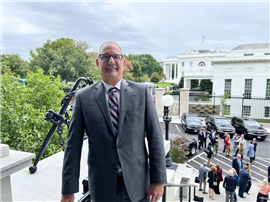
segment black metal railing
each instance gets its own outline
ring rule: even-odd
[[[167,183],[169,184],[164,184],[164,192],[162,198],[162,202],[166,202],[166,197],[167,187],[179,187],[180,190],[179,197],[180,202],[184,201],[183,200],[183,188],[188,188],[188,202],[191,202],[191,188],[194,187],[194,197],[195,195],[195,190],[197,186],[198,185],[188,184],[175,184]]]
[[[270,198],[259,197],[261,200],[261,202],[270,201]]]

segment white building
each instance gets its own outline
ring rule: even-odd
[[[241,45],[229,51],[220,51],[217,47],[215,51],[201,50],[192,50],[174,57],[167,57],[162,61],[164,72],[167,78],[167,82],[179,83],[183,71],[184,75],[184,88],[190,88],[191,79],[192,80],[210,79],[213,83],[213,92],[217,95],[223,95],[225,92],[232,96],[241,96],[244,94],[245,98],[254,97],[258,97],[270,99],[270,43],[266,43],[264,44],[257,44]],[[245,115],[252,116],[254,110],[258,110],[255,107],[248,104],[248,100],[245,99],[245,105],[244,109],[239,109],[239,105],[234,104],[230,110],[230,116],[239,115],[239,110],[243,110]],[[269,117],[270,111],[270,100],[268,102],[264,102],[262,112],[260,116]],[[172,70],[177,73],[173,76]],[[227,103],[230,105],[230,98]]]

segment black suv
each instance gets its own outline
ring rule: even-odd
[[[203,124],[201,122],[200,118],[194,113],[183,113],[181,119],[181,125],[185,132],[187,133],[189,132],[193,132],[198,133],[200,129],[203,129]]]
[[[236,116],[232,118],[231,122],[232,124],[240,134],[244,134],[245,138],[256,138],[260,140],[265,140],[267,137],[267,133],[265,129],[256,121],[250,118],[244,117],[245,118],[237,117]]]
[[[213,129],[217,131],[217,132],[220,136],[222,138],[225,133],[230,134],[231,139],[235,133],[235,129],[231,124],[225,117],[213,115],[207,115],[206,119],[205,120],[206,128],[207,130],[211,130]]]

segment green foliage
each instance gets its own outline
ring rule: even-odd
[[[22,59],[21,58],[19,54],[15,53],[9,53],[7,54],[2,54],[1,57],[1,74],[13,74],[19,77],[24,78],[26,77],[28,70],[29,72],[28,62]]]
[[[125,79],[127,80],[134,81],[134,80],[133,76],[129,73],[127,75],[126,73]]]
[[[229,95],[230,94],[226,93],[221,97],[219,109],[221,113],[221,115],[225,114],[226,110],[228,106],[226,103],[226,101],[229,97]]]
[[[149,81],[149,77],[146,75],[142,75],[144,76],[140,77],[140,81],[143,82],[148,82]]]
[[[213,109],[208,109],[208,113],[211,114],[213,111]]]
[[[9,145],[11,149],[35,153],[37,154],[41,147],[42,143],[52,124],[45,121],[44,116],[49,109],[53,109],[55,111],[59,111],[61,100],[65,93],[59,89],[63,87],[58,76],[56,79],[52,74],[45,76],[42,70],[38,68],[36,73],[29,73],[27,76],[28,80],[26,86],[23,82],[18,82],[19,77],[7,74],[1,75],[1,142]],[[55,153],[62,149],[58,143],[58,135],[54,134],[43,156],[46,157]],[[66,127],[63,127],[64,130],[63,137],[66,137]]]
[[[179,95],[180,94],[180,90],[174,90],[173,92],[172,90],[172,95]]]
[[[197,107],[196,110],[198,111],[202,108],[199,107]]]
[[[200,97],[196,96],[198,97],[194,97],[195,102],[196,101],[199,101],[200,99]]]
[[[48,38],[42,47],[38,47],[30,50],[30,58],[31,56],[30,64],[31,70],[35,71],[37,67],[41,67],[46,75],[49,75],[51,70],[55,69],[56,70],[55,74],[56,76],[60,75],[61,79],[67,81],[74,81],[81,77],[93,77],[97,80],[97,74],[96,67],[94,59],[92,55],[87,53],[86,50],[90,48],[90,47],[86,42],[82,41],[74,41],[73,39],[65,38],[60,38],[52,42]]]
[[[211,80],[201,80],[200,85],[200,89],[201,91],[210,90],[212,89],[212,84]]]
[[[159,82],[160,81],[160,77],[158,73],[157,72],[153,72],[150,79],[151,82]]]
[[[141,72],[144,76],[144,74],[148,75],[148,77],[152,77],[151,76],[153,72],[157,72],[160,76],[163,71],[163,69],[157,61],[155,60],[151,54],[128,54],[130,55],[125,55],[125,59],[126,57],[130,62],[135,61],[139,62],[141,68]]]
[[[182,88],[184,88],[184,72],[182,72],[182,75],[178,85],[179,89]]]
[[[172,85],[168,82],[161,82],[163,81],[156,83],[158,86],[158,88],[163,88],[164,87],[165,88],[167,86],[171,87]]]
[[[185,137],[183,138],[178,136],[173,139],[170,140],[171,145],[170,150],[169,152],[173,162],[176,163],[184,163],[184,159],[186,158],[186,152],[188,149],[188,142]]]
[[[202,109],[201,108],[200,113],[204,113],[204,109]]]
[[[166,77],[166,76],[164,72],[162,72],[160,76],[161,80],[165,79],[164,80],[167,78]]]
[[[191,88],[193,89],[194,88],[198,88],[199,80],[191,80]]]
[[[132,67],[133,65],[133,69],[131,71],[132,75],[134,78],[138,78],[142,76],[141,67],[139,63],[140,62],[138,62],[134,60],[135,61],[131,61]]]
[[[198,106],[195,104],[191,107],[196,108]]]

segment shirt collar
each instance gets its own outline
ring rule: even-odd
[[[108,91],[111,87],[115,87],[119,90],[120,90],[122,79],[116,84],[117,85],[111,86],[102,80],[101,80],[105,88],[105,92],[109,92]]]

